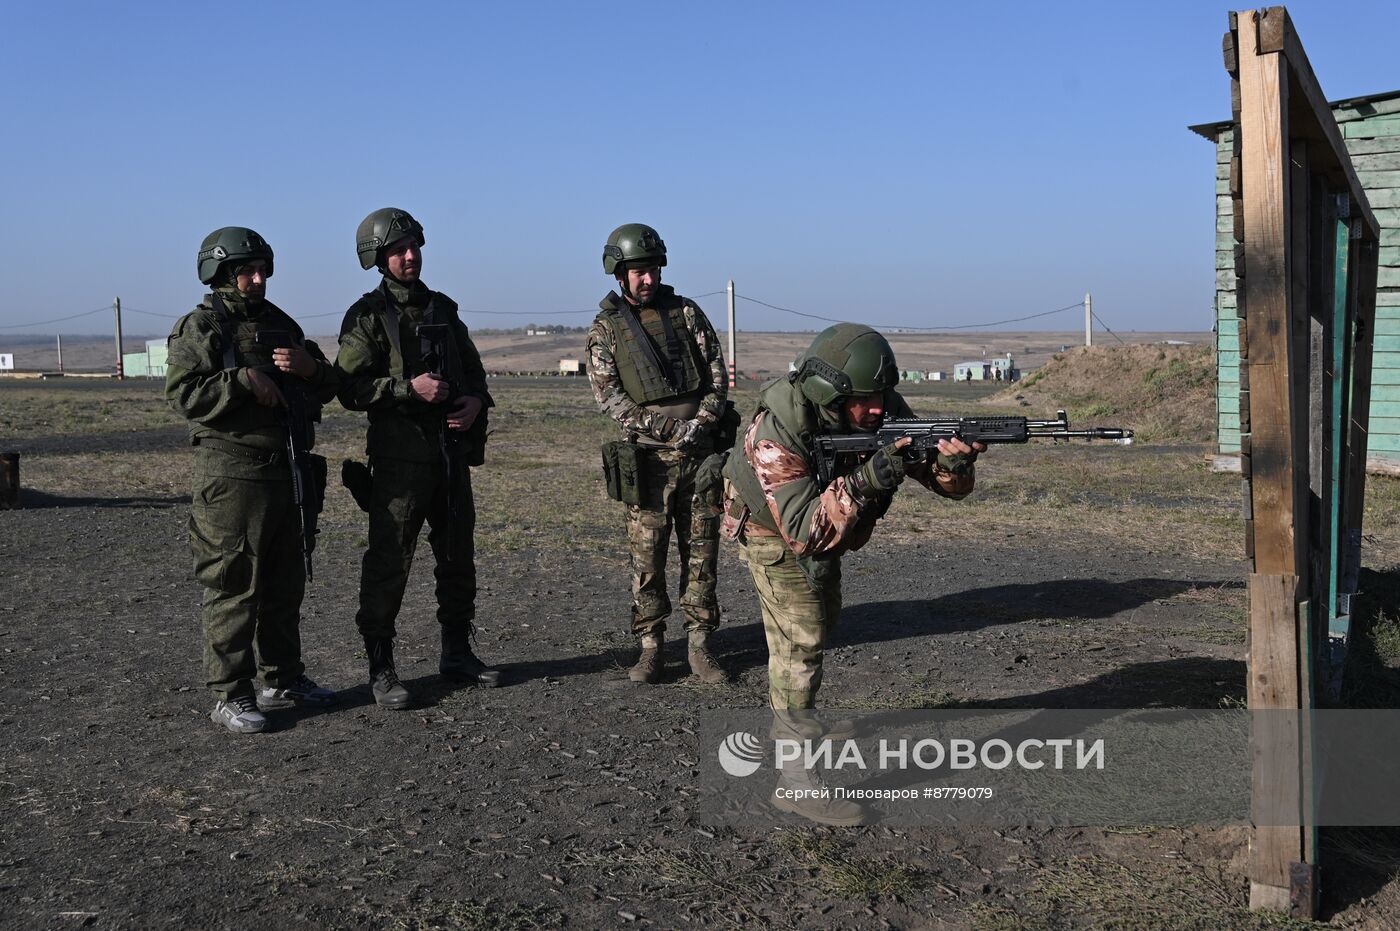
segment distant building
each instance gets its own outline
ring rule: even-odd
[[[930,371],[927,375],[928,380],[935,381],[947,380],[947,374],[941,371]]]
[[[905,370],[900,372],[900,381],[919,382],[924,381],[924,372],[920,370]]]
[[[165,378],[166,371],[168,348],[166,339],[146,340],[146,351],[139,353],[127,353],[122,356],[123,373],[127,377],[142,377]]]
[[[1400,90],[1342,100],[1329,104],[1357,174],[1381,228],[1373,348],[1369,433],[1367,444],[1368,459],[1400,464],[1400,248],[1400,212],[1392,208],[1400,203],[1400,173],[1392,169],[1400,160]],[[1234,123],[1224,121],[1188,127],[1216,145],[1215,195],[1216,199],[1215,249],[1216,268],[1217,451],[1223,455],[1241,452],[1239,331],[1233,207],[1230,191],[1230,166],[1234,141]]]
[[[14,358],[12,353],[0,353],[0,371],[12,371],[14,367]]]
[[[1008,354],[1003,358],[969,361],[957,363],[954,367],[953,381],[1015,381],[1020,379],[1021,373],[1019,369],[1015,368],[1012,356]]]
[[[584,367],[581,361],[576,359],[561,359],[559,362],[559,373],[562,375],[579,375],[583,373]]]

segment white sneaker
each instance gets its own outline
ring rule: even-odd
[[[268,725],[267,718],[258,710],[256,702],[252,696],[241,696],[228,701],[218,701],[210,715],[211,720],[226,727],[231,732],[244,734],[257,733],[266,729]]]
[[[335,697],[333,691],[319,686],[303,673],[292,683],[283,687],[266,686],[258,690],[256,704],[262,711],[291,708],[300,705],[307,705],[320,707],[332,704]]]

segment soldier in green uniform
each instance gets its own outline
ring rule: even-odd
[[[679,558],[681,607],[686,616],[689,669],[704,682],[722,682],[727,677],[711,652],[707,638],[720,621],[715,589],[718,541],[718,495],[697,494],[697,469],[714,448],[713,432],[725,410],[728,382],[717,335],[700,307],[661,283],[661,268],[667,264],[666,246],[653,227],[631,222],[612,231],[603,250],[603,269],[619,283],[603,300],[588,335],[588,373],[599,408],[620,426],[624,439],[632,445],[641,479],[642,502],[628,505],[627,526],[632,566],[632,633],[640,640],[640,654],[628,677],[643,684],[661,681],[664,623],[672,608],[664,575],[670,537],[674,530]]]
[[[774,714],[774,735],[799,740],[818,739],[831,733],[811,712],[822,680],[823,650],[841,609],[841,556],[864,546],[906,476],[947,499],[962,499],[974,489],[976,457],[987,447],[955,438],[940,441],[936,457],[907,463],[899,449],[910,441],[903,439],[872,454],[838,456],[833,481],[823,488],[817,481],[810,445],[811,435],[877,431],[885,417],[904,418],[915,416],[895,389],[899,371],[887,339],[867,326],[845,323],[823,330],[797,361],[793,372],[762,387],[757,412],[724,469],[724,536],[737,540],[759,595],[769,653],[769,695]],[[846,801],[808,799],[800,801],[779,793],[773,804],[826,824],[856,824],[865,818],[862,807]],[[781,772],[779,788],[803,788],[812,775],[790,766]]]
[[[210,718],[237,734],[263,731],[269,723],[260,710],[328,704],[334,696],[307,676],[301,658],[299,614],[305,587],[302,531],[287,453],[287,392],[300,392],[319,418],[319,405],[335,396],[335,371],[291,317],[265,299],[266,279],[273,274],[273,251],[257,233],[244,227],[225,227],[205,237],[197,257],[198,279],[213,289],[196,308],[176,323],[169,338],[165,395],[171,406],[189,420],[195,465],[189,533],[196,577],[206,589],[203,601],[204,655],[207,683],[218,699]],[[270,346],[256,340],[258,331],[282,331],[292,337],[286,346]],[[264,686],[254,691],[254,672],[260,675]]]
[[[368,473],[351,463],[345,480],[369,515],[369,544],[363,559],[356,623],[367,647],[371,689],[378,705],[392,709],[408,708],[412,697],[396,676],[393,651],[395,628],[419,535],[426,520],[433,554],[441,643],[440,673],[450,678],[489,687],[499,684],[500,674],[477,658],[471,645],[477,588],[474,555],[474,512],[470,468],[483,462],[488,410],[493,404],[480,357],[452,300],[421,282],[424,229],[406,210],[384,208],[370,213],[357,229],[356,246],[362,269],[378,268],[383,280],[350,307],[342,324],[336,366],[341,379],[339,398],[348,409],[368,412]]]

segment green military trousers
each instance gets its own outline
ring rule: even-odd
[[[779,537],[749,535],[741,544],[740,557],[748,566],[760,599],[769,657],[769,692],[772,709],[781,711],[813,708],[822,677],[823,652],[841,610],[841,576],[839,559],[825,563],[825,571],[818,583],[811,582],[798,563],[797,557]]]
[[[369,520],[368,547],[363,558],[356,624],[364,638],[394,638],[397,620],[420,533],[425,520],[429,526],[428,541],[434,555],[438,622],[447,627],[469,627],[474,618],[477,587],[474,557],[475,514],[470,472],[464,464],[458,471],[455,522],[449,516],[445,466],[439,461],[427,463],[372,456],[369,461],[373,479]]]
[[[687,631],[713,631],[719,624],[716,579],[720,517],[717,502],[703,500],[696,495],[696,473],[702,457],[688,456],[669,450],[643,448],[642,455],[644,504],[628,506],[627,525],[632,571],[632,632],[636,637],[665,631],[665,618],[673,611],[664,574],[671,536],[674,531],[679,559],[679,588]]]
[[[207,686],[220,700],[252,695],[255,670],[270,687],[290,686],[303,672],[299,627],[305,580],[301,548],[301,527],[287,468],[266,467],[256,471],[281,478],[255,479],[231,477],[228,473],[255,471],[226,453],[207,447],[196,448],[191,513],[188,526],[196,579],[206,588],[203,600],[204,657]]]

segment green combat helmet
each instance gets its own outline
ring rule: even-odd
[[[225,227],[216,230],[204,238],[197,256],[197,270],[201,283],[208,285],[215,281],[224,265],[228,264],[234,267],[256,260],[262,260],[266,262],[265,277],[273,275],[273,250],[257,232],[245,227]]]
[[[893,351],[885,337],[866,325],[841,323],[830,327],[818,334],[805,352],[797,360],[792,378],[797,381],[803,395],[812,402],[824,408],[851,396],[879,393],[891,388],[898,382],[898,372]]]
[[[634,266],[648,267],[652,266],[661,267],[667,264],[665,243],[653,227],[638,223],[628,223],[617,228],[609,236],[603,251],[603,267],[606,275],[615,276],[618,271]]]
[[[418,246],[423,246],[426,241],[423,227],[406,211],[397,208],[387,207],[372,211],[358,226],[356,236],[356,247],[361,267],[366,270],[382,265],[382,255],[384,248],[406,237],[414,237]]]

